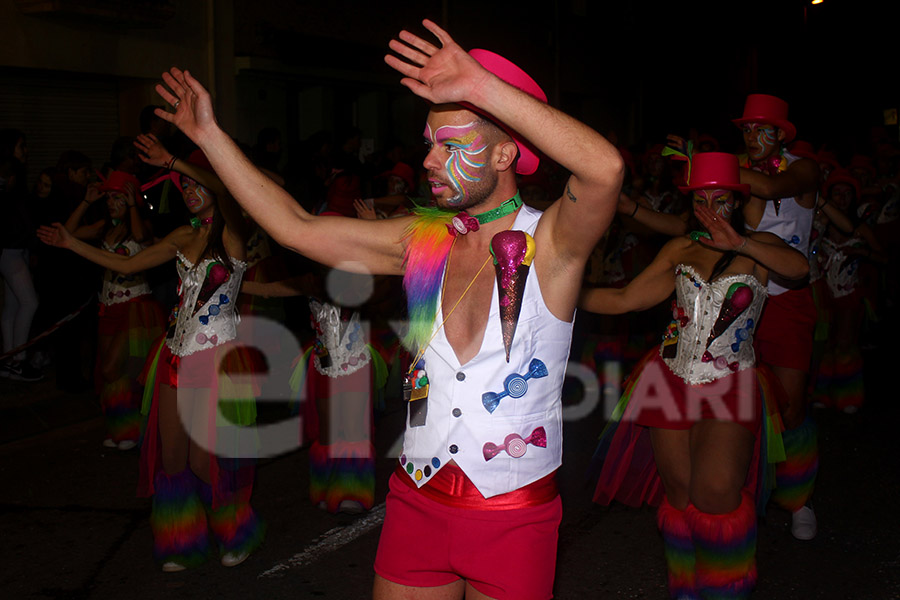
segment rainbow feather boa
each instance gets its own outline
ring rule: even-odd
[[[413,212],[417,217],[403,234],[406,245],[404,262],[405,270],[403,285],[407,296],[409,328],[403,341],[405,346],[412,352],[425,348],[430,340],[445,266],[454,239],[446,228],[455,213],[432,207],[417,207]]]

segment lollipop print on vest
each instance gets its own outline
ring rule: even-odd
[[[497,233],[491,240],[490,249],[493,256],[498,289],[498,294],[502,331],[507,363],[510,359],[510,352],[521,308],[527,277],[535,252],[535,246],[533,238],[525,232],[516,230],[508,230]]]

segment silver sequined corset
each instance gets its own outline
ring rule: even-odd
[[[754,276],[747,274],[728,275],[709,282],[704,281],[691,266],[680,264],[676,269],[675,291],[676,299],[673,308],[673,320],[666,332],[660,350],[661,356],[672,371],[689,384],[707,383],[754,365],[753,332],[757,324],[767,297],[767,289]]]
[[[104,275],[102,288],[99,294],[99,301],[106,305],[110,305],[125,302],[137,297],[151,293],[151,289],[142,272],[127,275],[107,269]],[[133,256],[142,251],[146,247],[133,240],[125,240],[113,246],[104,242],[102,246],[104,250],[128,257]]]
[[[222,344],[235,338],[239,316],[235,303],[247,264],[234,258],[230,259],[233,270],[229,271],[220,261],[208,257],[195,266],[178,251],[176,264],[179,277],[179,303],[174,315],[175,319],[166,341],[171,352],[178,356],[184,356]]]
[[[342,318],[342,308],[310,298],[309,302],[311,323],[316,332],[314,365],[318,372],[329,377],[337,377],[351,374],[362,368],[370,362],[370,356],[367,344],[368,337],[360,322],[359,313],[354,311],[348,319]]]

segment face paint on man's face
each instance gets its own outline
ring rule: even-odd
[[[711,189],[707,190],[694,190],[693,196],[695,205],[707,206],[713,209],[717,216],[721,217],[725,220],[730,221],[736,202],[732,191],[720,189]]]
[[[777,128],[769,124],[753,123],[746,123],[742,129],[745,143],[749,157],[754,161],[766,158],[777,146],[778,141],[777,134]]]
[[[433,146],[441,147],[448,155],[444,164],[447,179],[446,183],[457,192],[446,202],[452,206],[458,206],[467,203],[484,177],[483,171],[487,161],[486,152],[488,144],[479,130],[477,121],[459,126],[445,125],[432,132],[430,126],[426,124],[426,136]]]

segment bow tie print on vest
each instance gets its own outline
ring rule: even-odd
[[[531,361],[529,367],[529,371],[524,375],[515,374],[508,375],[504,381],[504,391],[499,393],[487,392],[482,395],[482,402],[485,408],[491,413],[497,408],[501,399],[507,395],[513,398],[519,398],[525,395],[528,389],[527,380],[533,378],[542,378],[548,376],[548,371],[545,364],[540,360],[536,358]]]
[[[507,436],[501,446],[490,442],[484,444],[483,449],[483,454],[486,462],[490,460],[502,451],[506,451],[508,455],[514,458],[521,458],[526,452],[528,444],[543,448],[547,446],[546,434],[543,427],[537,427],[528,438],[523,438],[518,434],[514,433]]]

